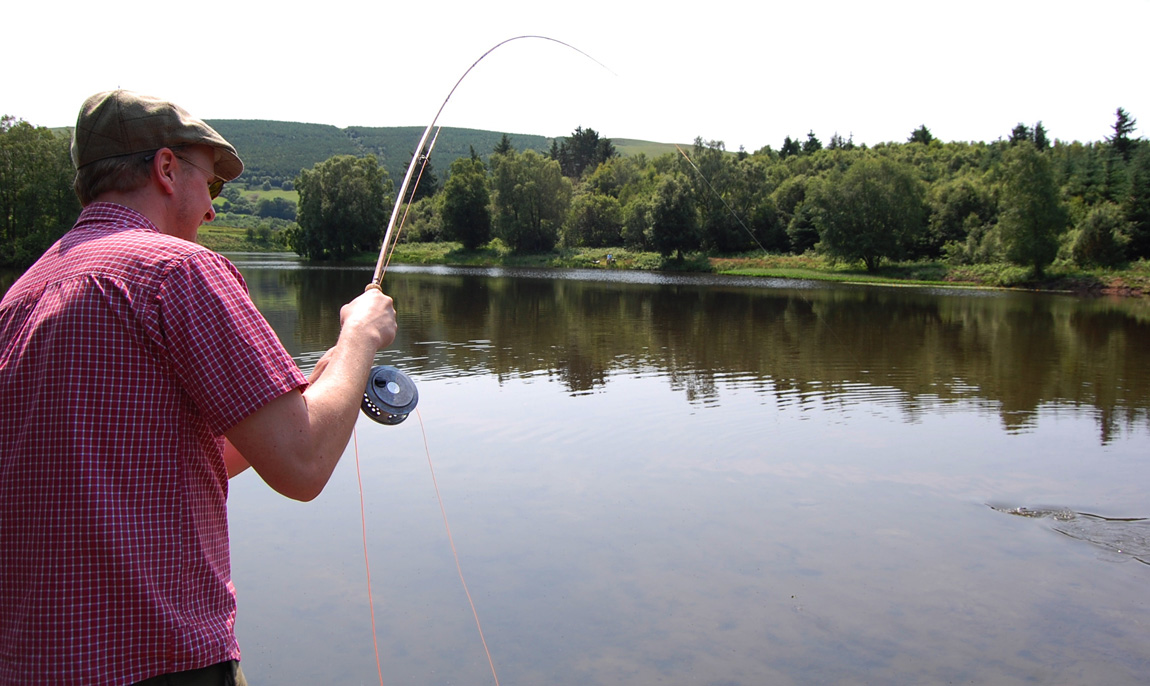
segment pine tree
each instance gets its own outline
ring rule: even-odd
[[[1121,156],[1124,161],[1129,162],[1131,155],[1138,140],[1130,137],[1136,128],[1137,121],[1128,114],[1123,108],[1119,107],[1116,112],[1116,121],[1113,127],[1114,135],[1107,139],[1117,153]]]
[[[927,145],[935,139],[925,124],[923,124],[914,130],[908,140],[909,143],[921,143]]]

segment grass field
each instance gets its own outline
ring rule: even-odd
[[[674,144],[662,143],[628,139],[611,139],[615,148],[621,155],[632,156],[642,153],[649,158],[654,158],[667,153],[676,153],[677,149]],[[691,143],[681,144],[684,150],[689,150],[692,144]]]
[[[288,191],[276,188],[266,191],[258,188],[241,190],[241,195],[247,199],[254,207],[262,199],[274,200],[276,198],[282,198],[298,205],[299,199],[298,191],[292,190]],[[223,204],[224,198],[220,197],[214,200],[214,205],[218,208]]]
[[[248,238],[246,229],[221,226],[214,224],[204,224],[198,229],[197,242],[217,252],[251,252],[274,251],[282,250],[282,248],[272,249],[265,245],[260,244]]]

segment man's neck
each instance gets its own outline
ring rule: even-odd
[[[168,214],[169,208],[167,204],[156,198],[153,194],[141,191],[127,193],[116,191],[109,191],[95,198],[93,202],[104,202],[117,204],[133,210],[144,216],[156,226],[160,233],[172,235],[170,231],[165,228],[171,225],[168,220]]]

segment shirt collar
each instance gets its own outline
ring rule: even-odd
[[[81,213],[73,228],[80,228],[92,224],[114,224],[120,230],[139,229],[159,233],[159,229],[143,214],[129,207],[120,204],[108,202],[94,202],[85,207]]]

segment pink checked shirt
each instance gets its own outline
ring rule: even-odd
[[[0,304],[0,684],[125,685],[161,673],[197,668],[240,656],[233,630],[237,605],[230,575],[226,503],[228,485],[220,438],[226,430],[272,399],[307,382],[249,298],[242,278],[228,260],[194,243],[163,235],[142,215],[119,205],[96,203],[85,209],[75,226],[12,286]]]

